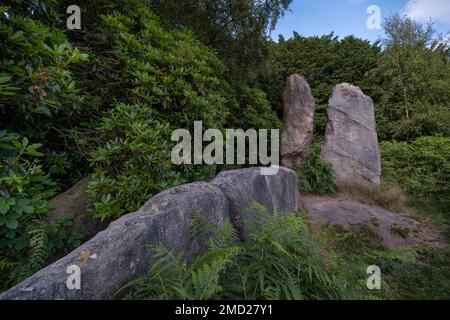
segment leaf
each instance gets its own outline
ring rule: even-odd
[[[22,239],[19,239],[15,245],[15,249],[18,251],[20,251],[27,247],[28,245],[28,243],[26,239],[24,238],[20,238]]]
[[[34,212],[34,208],[31,206],[25,206],[24,208],[23,206],[23,211],[26,213],[30,214]]]
[[[2,201],[0,201],[0,214],[5,214],[9,211],[10,207],[9,204],[7,204],[2,198]]]
[[[7,228],[12,230],[16,230],[19,224],[17,220],[13,219],[15,220],[7,220],[6,222],[6,226]]]

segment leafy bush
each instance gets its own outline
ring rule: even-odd
[[[448,46],[443,45],[444,41],[434,41],[435,31],[430,23],[425,28],[422,23],[400,15],[394,14],[386,19],[384,26],[386,32],[385,49],[376,67],[370,72],[371,84],[369,92],[376,103],[376,113],[378,133],[383,140],[397,140],[410,141],[419,137],[439,134],[450,135],[450,120],[448,102],[450,98],[450,61],[448,57]]]
[[[102,17],[102,41],[103,51],[97,53],[99,59],[105,53],[115,67],[109,70],[111,79],[115,79],[115,85],[106,87],[107,93],[115,97],[116,102],[108,105],[93,137],[91,133],[80,140],[89,146],[91,164],[94,168],[93,178],[88,189],[95,206],[95,218],[116,218],[125,213],[135,210],[153,195],[169,187],[196,180],[208,180],[216,173],[215,166],[200,165],[194,166],[174,166],[171,161],[171,134],[175,129],[184,128],[192,132],[194,121],[202,120],[204,128],[222,128],[226,125],[239,128],[280,127],[280,122],[272,111],[263,92],[249,88],[244,84],[235,91],[225,79],[226,68],[213,52],[201,43],[188,31],[166,31],[160,25],[157,17],[150,12],[146,4],[141,1],[130,1],[134,9]]]
[[[0,262],[0,289],[4,289],[22,280],[27,276],[43,267],[51,255],[61,250],[71,248],[66,240],[65,227],[70,226],[70,221],[62,221],[50,224],[43,220],[51,208],[47,200],[54,194],[55,185],[44,172],[37,159],[43,155],[37,150],[42,146],[38,144],[30,144],[27,138],[21,138],[17,135],[0,130]]]
[[[323,225],[312,227],[308,225],[307,216],[301,213],[283,215],[269,214],[260,204],[254,203],[250,206],[254,219],[245,223],[251,234],[247,242],[240,242],[238,233],[228,221],[221,228],[214,225],[201,214],[195,213],[193,217],[191,232],[192,239],[206,239],[206,252],[198,256],[191,262],[186,261],[183,254],[168,249],[161,245],[152,246],[156,258],[149,271],[148,275],[135,279],[120,290],[118,296],[128,299],[272,299],[449,299],[449,253],[443,249],[436,249],[423,247],[409,248],[392,251],[383,248],[379,239],[368,227],[357,231],[351,231],[339,226]],[[366,288],[367,275],[366,270],[369,265],[377,265],[382,269],[381,290],[372,291]]]
[[[254,203],[250,207],[254,215],[254,222],[246,222],[250,232],[249,242],[241,243],[236,231],[228,221],[223,227],[218,228],[201,215],[196,214],[192,230],[195,235],[209,236],[207,243],[208,251],[197,257],[193,263],[187,263],[182,254],[178,254],[161,246],[154,247],[158,260],[152,267],[148,276],[137,279],[123,289],[127,294],[126,298],[149,299],[267,299],[342,299],[347,297],[345,283],[331,271],[335,266],[332,260],[326,260],[321,241],[310,232],[305,214],[271,215],[261,205]]]
[[[309,193],[321,195],[325,195],[334,194],[336,191],[336,187],[333,176],[334,172],[331,163],[325,161],[320,158],[320,143],[317,143],[313,146],[305,151],[303,161],[295,167],[295,169],[299,177],[299,190],[304,193]]]
[[[43,165],[47,167],[47,155],[58,154],[65,155],[69,160],[64,175],[51,173],[52,178],[57,178],[70,185],[71,178],[77,179],[78,168],[83,167],[76,159],[80,158],[76,149],[76,144],[70,133],[81,121],[81,115],[88,110],[86,105],[85,96],[75,81],[75,77],[71,69],[75,65],[87,60],[87,55],[69,43],[61,30],[47,26],[43,22],[25,17],[8,7],[0,7],[0,36],[2,40],[0,44],[0,121],[2,128],[12,132],[18,133],[42,144],[41,150],[44,154],[42,161]],[[12,6],[16,9],[23,8],[23,4],[10,1]]]
[[[228,123],[231,127],[236,128],[247,129],[251,128],[256,129],[281,129],[282,123],[275,112],[273,111],[265,93],[263,91],[250,87],[244,83],[235,84],[235,90],[239,104],[234,105],[235,109],[231,110],[229,117]]]
[[[115,217],[136,209],[153,195],[172,186],[195,180],[208,179],[214,172],[214,167],[206,166],[186,167],[173,165],[170,156],[173,145],[170,141],[172,131],[179,128],[193,129],[194,121],[202,120],[204,127],[220,128],[225,121],[227,114],[227,95],[231,89],[222,77],[224,67],[211,51],[195,39],[191,33],[183,31],[168,32],[161,28],[157,19],[142,2],[135,2],[135,10],[126,15],[116,14],[104,16],[103,34],[111,46],[110,50],[118,66],[111,76],[121,82],[120,88],[114,94],[116,99],[124,101],[115,103],[105,113],[97,130],[95,139],[90,138],[89,142],[98,141],[100,145],[91,152],[91,163],[95,170],[88,190],[95,205],[95,218]]]
[[[450,208],[450,138],[439,136],[434,137],[421,137],[410,143],[402,142],[384,142],[381,144],[383,176],[385,180],[399,184],[404,187],[410,198],[420,201],[429,201],[434,202],[448,212]]]

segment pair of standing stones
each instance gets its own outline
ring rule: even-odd
[[[335,86],[329,102],[327,112],[328,120],[320,158],[331,163],[334,170],[336,185],[341,186],[357,186],[370,189],[378,189],[380,185],[381,167],[381,162],[376,127],[373,102],[371,98],[364,94],[360,88],[349,84],[345,83]],[[311,93],[309,85],[303,77],[295,74],[288,78],[284,96],[284,127],[282,137],[282,162],[284,166],[293,167],[302,160],[305,149],[312,144],[314,127],[313,123],[315,108],[315,100]]]

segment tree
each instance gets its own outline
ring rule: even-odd
[[[346,82],[361,86],[364,91],[369,85],[367,78],[369,71],[376,67],[380,52],[378,44],[371,44],[367,41],[350,36],[340,40],[332,34],[319,37],[303,37],[294,32],[294,38],[278,43],[271,42],[270,67],[266,74],[261,75],[258,79],[258,84],[262,90],[266,92],[274,110],[281,116],[282,112],[282,95],[287,77],[293,73],[297,73],[305,77],[311,87],[313,95],[316,99],[316,112],[315,121],[318,134],[322,134],[325,128],[327,103],[333,87],[339,83]]]
[[[201,41],[215,49],[229,68],[233,79],[244,81],[251,81],[255,79],[265,62],[268,54],[267,39],[268,32],[274,29],[278,19],[282,17],[291,4],[292,0],[266,0],[262,1],[250,0],[148,0],[149,7],[170,27],[185,28],[191,28]]]
[[[447,48],[434,39],[435,32],[431,23],[425,26],[409,18],[396,14],[386,19],[384,25],[386,36],[383,42],[385,48],[379,64],[372,74],[372,88],[371,92],[376,102],[376,111],[379,133],[382,139],[410,140],[423,135],[430,135],[439,133],[447,135],[450,133],[450,121],[448,100],[450,100],[450,64]]]

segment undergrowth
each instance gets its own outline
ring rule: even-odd
[[[309,148],[305,150],[302,162],[295,166],[295,170],[298,174],[299,178],[299,188],[300,192],[309,194],[328,195],[334,194],[336,191],[336,187],[333,175],[334,175],[332,164],[321,159],[320,156],[321,142],[319,141]]]
[[[194,215],[192,229],[195,236],[208,236],[207,246],[208,250],[189,263],[185,256],[161,245],[153,246],[156,261],[152,265],[147,275],[134,280],[119,291],[118,296],[127,299],[181,299],[185,300],[206,299],[371,299],[440,299],[449,298],[448,281],[450,255],[442,251],[428,248],[412,248],[393,251],[385,250],[381,245],[379,239],[368,230],[350,231],[336,226],[324,225],[316,230],[312,229],[305,214],[301,212],[286,215],[270,214],[259,204],[253,203],[251,209],[254,215],[254,221],[245,223],[251,235],[246,243],[241,242],[237,232],[228,221],[221,227],[215,226],[199,213]],[[378,265],[382,271],[382,290],[369,290],[366,286],[368,275],[365,270],[372,265]]]

